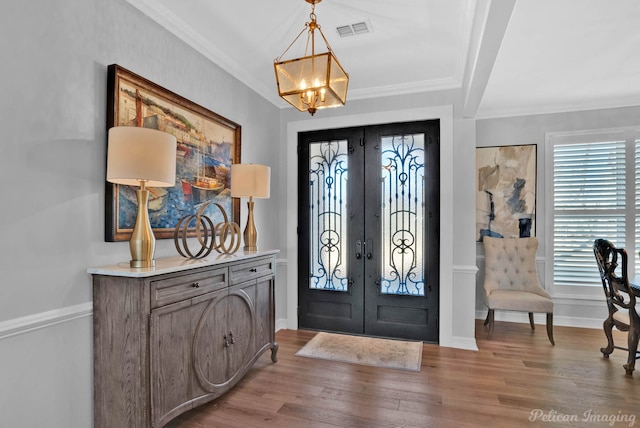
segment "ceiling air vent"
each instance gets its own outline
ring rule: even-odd
[[[354,31],[352,29],[350,25],[345,25],[347,26],[343,26],[337,27],[337,31],[338,33],[341,37],[345,37],[354,35]]]
[[[360,22],[358,23],[353,24],[350,26],[354,29],[353,30],[356,35],[369,32],[369,29],[366,22]]]
[[[340,26],[336,28],[337,31],[340,37],[345,37],[362,34],[369,33],[370,31],[370,27],[367,23],[363,21],[349,25]]]

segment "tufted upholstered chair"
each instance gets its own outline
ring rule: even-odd
[[[494,326],[494,310],[503,310],[528,312],[531,328],[535,329],[533,313],[546,313],[547,334],[551,344],[555,345],[553,337],[553,303],[550,296],[541,286],[537,275],[536,262],[536,254],[538,246],[538,241],[536,237],[522,238],[496,238],[484,236],[483,241],[485,260],[484,291],[484,301],[489,310],[484,324],[488,326],[488,338],[492,337]]]
[[[628,355],[627,364],[623,365],[627,374],[632,376],[635,366],[635,361],[638,357],[638,344],[640,337],[640,307],[636,305],[636,299],[627,275],[627,269],[628,257],[625,249],[615,247],[610,241],[603,239],[595,239],[593,249],[600,274],[609,314],[603,325],[604,332],[608,342],[607,347],[600,349],[604,357],[608,358],[615,348],[627,351]],[[614,326],[619,330],[628,333],[628,348],[614,345],[612,330]]]

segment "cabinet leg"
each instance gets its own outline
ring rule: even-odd
[[[276,363],[277,361],[277,353],[279,346],[277,342],[273,342],[271,350],[271,359],[273,363]]]

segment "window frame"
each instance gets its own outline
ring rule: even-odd
[[[578,144],[595,143],[611,141],[624,141],[626,149],[625,166],[626,170],[625,197],[626,201],[625,210],[625,222],[634,226],[625,228],[625,246],[629,254],[634,256],[634,263],[629,263],[629,274],[632,279],[635,275],[636,267],[640,265],[636,249],[640,247],[640,243],[636,242],[636,231],[635,218],[640,217],[640,189],[636,197],[636,178],[640,164],[636,167],[636,145],[640,145],[640,126],[632,127],[583,130],[563,132],[545,132],[545,172],[539,176],[544,174],[545,184],[545,206],[549,208],[545,210],[545,229],[544,238],[546,251],[544,277],[547,288],[555,298],[568,298],[582,300],[602,299],[602,290],[601,286],[556,285],[554,277],[554,225],[555,218],[554,195],[554,146],[558,144]]]

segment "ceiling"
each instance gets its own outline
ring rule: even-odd
[[[348,100],[458,88],[464,89],[464,116],[481,118],[640,105],[640,2],[632,0],[325,0],[316,6],[317,19],[334,52],[350,76]],[[302,0],[238,0],[221,2],[213,0],[127,0],[133,5],[277,106],[284,108],[289,106],[277,96],[273,64],[309,20],[312,5]],[[369,32],[340,38],[336,28],[363,22],[369,27]],[[287,59],[302,55],[293,48],[282,59]]]

